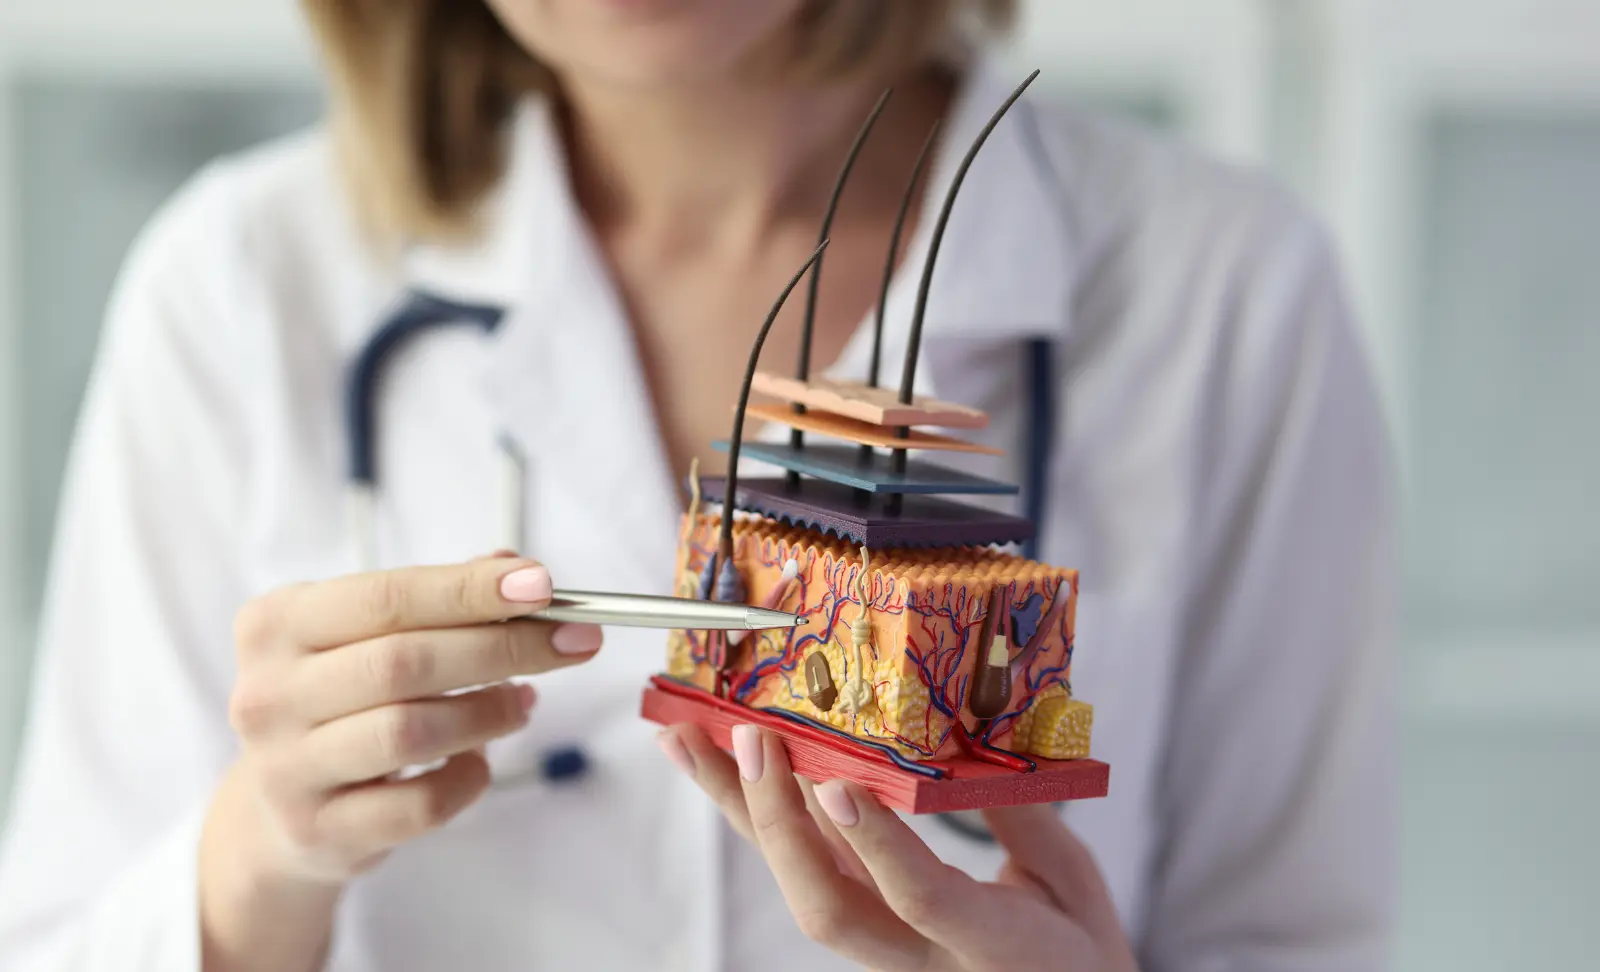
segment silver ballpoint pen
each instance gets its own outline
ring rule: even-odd
[[[701,630],[747,630],[803,626],[808,622],[804,616],[737,603],[714,602],[682,598],[629,594],[556,590],[548,607],[526,615],[531,619],[564,622],[575,622],[632,627]]]

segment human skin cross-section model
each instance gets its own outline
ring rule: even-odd
[[[808,373],[813,312],[827,234],[849,170],[890,95],[885,92],[855,140],[837,180],[817,250],[781,294],[753,344],[730,439],[713,445],[728,454],[728,476],[702,480],[692,471],[690,508],[683,520],[675,592],[680,597],[739,602],[802,615],[806,625],[757,631],[672,631],[664,670],[643,691],[643,715],[662,724],[694,722],[726,749],[735,724],[758,723],[782,736],[796,772],[815,780],[846,778],[865,786],[887,806],[916,814],[1101,797],[1108,791],[1109,766],[1090,757],[1093,706],[1073,696],[1070,680],[1078,593],[1078,572],[1021,557],[1007,548],[1034,536],[1031,520],[960,501],[962,496],[1016,494],[1019,487],[960,472],[908,453],[951,454],[994,450],[915,427],[982,429],[989,419],[981,410],[911,394],[929,288],[941,239],[963,178],[989,134],[1037,75],[1035,71],[996,112],[958,167],[931,238],[898,389],[879,386],[884,301],[880,298],[872,360],[865,382],[813,381]],[[757,371],[761,350],[784,301],[809,270],[811,279],[796,375],[790,377]],[[934,139],[931,132],[904,195],[885,270],[885,290],[893,270],[904,218]],[[787,442],[744,446],[743,425],[752,416],[789,428]],[[740,454],[783,470],[779,477],[740,481]],[[753,390],[778,400],[752,408]]]

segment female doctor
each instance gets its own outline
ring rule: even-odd
[[[1003,27],[1012,4],[993,0],[307,0],[335,80],[333,125],[217,162],[178,195],[137,242],[116,291],[69,472],[19,782],[0,863],[0,964],[9,970],[825,970],[1365,970],[1381,964],[1389,904],[1389,795],[1379,622],[1388,537],[1386,441],[1327,240],[1312,220],[1265,180],[1029,93],[986,142],[956,204],[933,283],[920,388],[991,412],[990,441],[1019,458],[973,469],[1040,481],[1041,558],[1083,571],[1076,692],[1097,706],[1096,755],[1114,767],[1108,799],[959,820],[896,817],[849,785],[798,786],[776,741],[741,732],[736,761],[682,726],[657,735],[636,715],[639,687],[664,659],[660,633],[515,622],[558,587],[666,592],[688,464],[726,430],[742,359],[770,302],[814,247],[831,182],[860,122],[888,83],[895,92],[856,166],[830,234],[812,353],[818,372],[862,376],[897,198],[935,121],[942,123],[888,299],[884,360],[897,361],[933,219],[962,151],[1019,79],[982,56],[983,30]],[[345,397],[355,363],[383,328],[421,307],[448,321],[395,344],[372,391],[375,463],[368,521],[351,519]],[[493,493],[508,447],[522,462],[513,518]],[[780,317],[767,357],[786,367],[802,299]]]

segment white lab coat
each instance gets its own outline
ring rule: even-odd
[[[1390,748],[1379,633],[1389,541],[1387,441],[1327,240],[1315,222],[1263,179],[1214,164],[1148,135],[1030,98],[996,130],[970,173],[945,240],[927,323],[921,389],[990,411],[988,440],[1019,454],[1024,422],[1020,343],[1035,336],[1058,338],[1061,383],[1041,556],[1083,571],[1074,690],[1097,707],[1093,753],[1113,766],[1109,798],[1072,805],[1065,816],[1094,850],[1147,970],[1364,970],[1378,967],[1391,897]],[[243,599],[281,584],[354,570],[345,502],[344,370],[407,286],[509,309],[492,337],[463,326],[409,344],[387,369],[379,405],[379,551],[384,565],[462,560],[501,545],[495,437],[507,432],[529,457],[524,549],[547,561],[559,586],[667,591],[680,498],[659,445],[621,306],[569,195],[554,133],[537,101],[516,118],[510,166],[480,243],[423,247],[388,263],[365,249],[321,130],[217,162],[177,196],[136,244],[115,294],[70,466],[17,792],[0,861],[0,964],[8,970],[175,972],[197,968],[195,849],[208,794],[236,751],[224,712],[234,673],[230,620]],[[532,725],[491,750],[500,783],[472,809],[355,882],[343,903],[329,972],[436,970],[716,969],[823,970],[844,966],[799,936],[763,866],[660,755],[636,707],[639,688],[665,659],[660,632],[613,630],[594,664],[545,678]],[[983,64],[965,87],[932,183],[947,186],[958,155],[1016,79]],[[931,218],[925,220],[891,296],[885,360],[898,362]],[[998,855],[926,817],[914,822],[945,859],[987,877]],[[581,742],[594,767],[583,779],[555,784],[527,772],[549,746]],[[831,373],[863,374],[867,322]],[[977,458],[967,468],[1015,477],[1017,460]]]

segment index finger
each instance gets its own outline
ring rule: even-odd
[[[816,786],[816,799],[873,878],[886,903],[911,927],[958,956],[977,956],[1004,968],[1037,967],[1015,961],[1009,950],[1027,943],[1016,936],[1017,916],[1013,901],[997,898],[993,889],[941,860],[905,822],[877,802],[870,793],[857,784],[834,780]]]
[[[781,741],[773,734],[748,725],[735,726],[733,740],[753,833],[785,900],[804,934],[843,956],[872,968],[890,970],[929,968],[933,946],[898,917],[865,886],[840,871],[831,850],[811,817]]]
[[[283,639],[304,649],[319,650],[404,631],[488,623],[522,616],[547,606],[553,593],[549,570],[529,558],[485,558],[462,564],[418,566],[348,576],[284,589],[261,602],[258,609],[271,615],[262,622]]]

